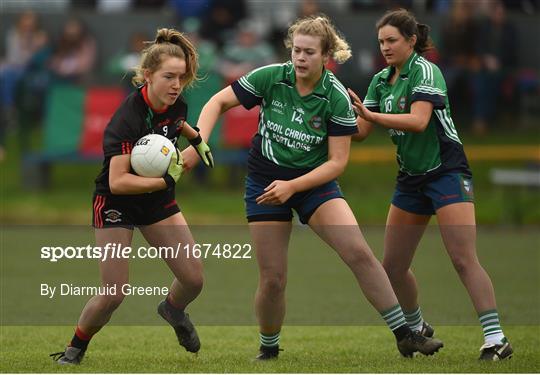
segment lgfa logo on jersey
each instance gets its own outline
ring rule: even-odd
[[[283,109],[285,106],[286,105],[281,102],[275,99],[272,100],[272,105],[278,108]]]
[[[398,103],[398,107],[400,111],[404,111],[405,109],[406,104],[407,100],[405,96],[403,96],[399,98]]]
[[[168,147],[164,146],[163,145],[160,152],[165,156],[167,156],[168,155],[170,151]]]
[[[280,114],[284,114],[283,110],[286,106],[287,105],[275,99],[273,99],[271,103],[272,105],[272,106],[271,110]]]

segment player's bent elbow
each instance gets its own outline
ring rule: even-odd
[[[360,132],[355,134],[354,133],[351,137],[351,140],[354,142],[361,142],[367,138],[368,134]]]
[[[360,117],[357,117],[356,121],[357,125],[357,133],[353,134],[352,133],[351,140],[355,142],[360,142],[366,139],[370,134],[373,128],[373,125],[369,122],[365,120]]]
[[[417,133],[421,133],[425,131],[428,125],[429,121],[430,120],[424,121],[422,120],[413,126],[410,130],[412,132]]]
[[[338,176],[342,175],[345,171],[347,164],[347,160],[343,161],[345,162],[339,161],[335,161],[334,166],[334,170],[337,175]]]
[[[109,183],[109,189],[110,187],[111,194],[116,195],[120,195],[121,193],[121,192],[118,188],[117,184],[112,182]]]
[[[122,188],[122,184],[120,183],[119,178],[109,178],[109,188],[111,192],[111,194],[116,195],[120,195],[125,194],[125,193]]]

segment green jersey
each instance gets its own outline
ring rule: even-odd
[[[256,105],[260,105],[258,130],[254,138],[248,166],[250,172],[258,173],[262,169],[273,169],[275,175],[287,169],[294,169],[304,171],[315,168],[328,160],[328,136],[349,136],[357,132],[355,116],[348,93],[345,88],[331,72],[325,69],[313,92],[305,96],[301,96],[296,89],[296,79],[293,65],[290,61],[283,64],[273,64],[256,69],[242,77],[231,85],[238,99],[245,108],[249,109]]]
[[[364,100],[364,105],[373,111],[395,114],[410,113],[411,104],[416,101],[427,101],[433,104],[433,113],[425,130],[420,133],[389,129],[389,133],[393,142],[397,147],[397,159],[399,166],[398,186],[404,190],[417,188],[424,182],[442,173],[457,172],[471,175],[463,148],[452,119],[445,80],[438,67],[419,55],[414,51],[403,67],[399,77],[393,84],[389,82],[395,71],[395,67],[387,67],[373,77]]]

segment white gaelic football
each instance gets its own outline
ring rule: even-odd
[[[169,139],[161,135],[155,134],[149,134],[139,139],[136,143],[132,150],[130,159],[132,168],[139,176],[148,177],[162,177],[168,169],[173,152],[175,152],[175,147]]]

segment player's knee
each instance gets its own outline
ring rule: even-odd
[[[391,278],[395,275],[397,270],[395,266],[391,263],[383,260],[382,265],[389,278]]]
[[[124,299],[125,295],[121,293],[116,293],[118,294],[114,294],[101,296],[101,304],[103,308],[107,311],[113,311],[115,310],[120,306]]]
[[[286,278],[284,274],[275,274],[269,275],[261,276],[260,285],[261,290],[266,294],[276,295],[279,294],[284,293],[286,285]]]
[[[348,248],[343,252],[344,256],[343,255],[344,260],[351,269],[354,269],[360,267],[366,267],[373,266],[377,261],[370,248],[366,244],[358,243],[350,243]]]
[[[386,259],[384,259],[382,263],[384,269],[388,276],[391,281],[399,279],[407,274],[408,268],[403,266],[396,262],[390,261]]]
[[[457,273],[461,275],[466,274],[473,265],[474,261],[475,260],[472,260],[467,257],[453,257],[452,260],[453,265]]]
[[[185,288],[187,288],[193,293],[199,294],[202,290],[204,282],[204,278],[202,272],[200,273],[194,273],[186,278],[183,283]]]

